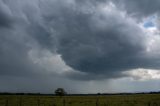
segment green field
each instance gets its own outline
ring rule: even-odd
[[[0,106],[160,106],[160,94],[136,94],[134,95],[117,95],[99,96],[66,96],[62,97],[54,96],[36,96],[18,95],[20,96],[12,95],[1,95],[0,98]]]

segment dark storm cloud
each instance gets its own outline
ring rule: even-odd
[[[145,54],[146,50],[145,43],[146,38],[145,34],[136,23],[129,20],[125,17],[121,16],[121,14],[117,13],[121,11],[111,11],[111,14],[106,12],[102,12],[102,14],[97,5],[94,4],[91,12],[85,12],[89,9],[83,10],[80,8],[76,9],[66,8],[65,12],[61,11],[62,15],[60,16],[62,20],[58,20],[54,23],[61,29],[57,29],[60,34],[56,36],[58,41],[57,52],[61,54],[62,58],[65,62],[68,65],[74,69],[83,72],[90,73],[89,75],[93,76],[98,75],[105,74],[107,78],[112,77],[116,77],[121,76],[120,72],[133,69],[140,68],[148,68],[159,69],[159,63],[158,59],[152,59],[152,57],[147,57]],[[155,10],[150,11],[152,12],[146,13],[144,10],[144,14],[148,14],[155,12]],[[127,6],[129,5],[126,1],[125,4],[122,0],[123,5]],[[76,6],[77,5],[85,2],[83,1],[81,2],[77,2]],[[136,8],[137,5],[135,3],[132,5]],[[86,5],[84,3],[83,7],[88,6],[87,2]],[[136,10],[131,10],[136,13]],[[86,79],[83,76],[82,79]],[[127,11],[130,13],[130,10]],[[109,8],[109,3],[108,6]],[[50,18],[51,19],[52,15]]]
[[[0,11],[0,27],[9,27],[11,25],[11,21],[4,13]]]
[[[116,6],[108,0],[102,0],[100,1],[96,0],[90,1],[92,0],[70,0],[62,1],[64,0],[29,1],[23,0],[25,1],[15,0],[17,1],[6,0],[5,3],[1,1],[4,5],[0,11],[0,26],[7,26],[11,24],[11,20],[16,21],[12,24],[12,28],[7,27],[6,29],[0,28],[0,74],[3,75],[11,74],[21,75],[32,74],[35,72],[38,74],[43,73],[41,67],[35,64],[33,60],[29,56],[30,51],[38,49],[43,50],[48,50],[54,54],[55,52],[60,55],[64,62],[74,70],[84,73],[85,74],[69,73],[64,73],[64,75],[68,76],[75,79],[96,79],[117,77],[123,76],[120,73],[127,70],[138,68],[155,68],[159,69],[159,59],[153,59],[145,54],[146,47],[145,42],[146,42],[146,38],[145,34],[136,22],[130,17],[123,15],[123,11],[124,7],[129,14],[134,14],[140,11],[138,15],[142,13],[147,14],[147,15],[158,11],[158,3],[155,2],[155,9],[149,10],[147,12],[147,6],[142,7],[145,11],[140,10],[140,7],[138,1],[132,1],[133,3],[124,0],[115,3]],[[8,13],[3,12],[4,7],[8,8],[12,15],[7,15]],[[140,3],[145,1],[139,1]],[[98,76],[97,78],[94,76]],[[118,9],[121,8],[122,10]]]
[[[141,63],[143,62],[145,57],[142,56],[145,48],[144,49],[144,44],[143,44],[145,39],[142,35],[144,34],[135,23],[133,23],[128,20],[128,21],[119,14],[118,13],[114,13],[115,11],[114,10],[112,14],[106,13],[99,13],[102,11],[92,10],[95,12],[86,14],[85,11],[81,11],[81,13],[76,14],[77,11],[72,10],[68,11],[66,10],[62,17],[62,22],[57,20],[57,24],[61,25],[60,34],[61,35],[57,36],[58,42],[58,48],[57,46],[58,51],[62,56],[62,58],[66,63],[68,65],[76,70],[88,73],[99,74],[105,73],[108,76],[114,76],[119,75],[118,71],[122,71],[130,69],[132,69],[140,67],[146,67],[146,64]],[[94,7],[97,9],[99,8]]]
[[[55,41],[50,32],[47,31],[43,26],[39,25],[30,25],[27,29],[31,37],[37,41],[42,48],[48,49],[52,51],[53,53],[54,51]]]
[[[10,17],[9,13],[3,9],[3,5],[4,5],[2,1],[0,1],[1,5],[0,3],[0,27],[10,27],[12,23],[12,19]]]

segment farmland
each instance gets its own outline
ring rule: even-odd
[[[40,96],[30,95],[1,95],[0,98],[0,106],[160,106],[160,94],[135,94],[133,95],[109,95],[101,96],[103,95],[87,96],[65,96],[61,97],[57,96],[46,96],[38,95]]]

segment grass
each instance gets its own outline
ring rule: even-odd
[[[134,95],[117,95],[99,96],[66,96],[62,97],[54,96],[40,96],[14,95],[1,95],[0,98],[0,106],[160,106],[160,94],[136,94]]]

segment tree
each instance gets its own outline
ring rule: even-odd
[[[57,88],[55,91],[55,95],[62,96],[66,95],[67,94],[63,88]]]

